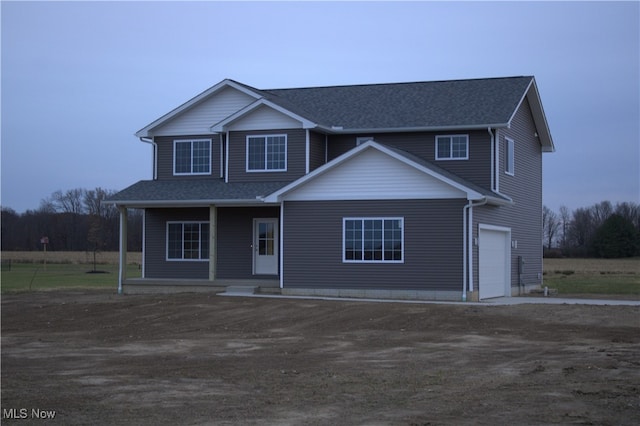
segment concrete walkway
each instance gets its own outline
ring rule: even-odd
[[[244,297],[267,298],[307,300],[344,301],[389,303],[430,304],[476,305],[474,306],[497,306],[527,304],[559,304],[608,305],[631,306],[640,306],[640,300],[613,300],[591,299],[575,299],[555,297],[502,297],[489,299],[478,302],[434,301],[416,300],[384,299],[349,298],[343,297],[297,296],[290,296],[271,294],[228,293],[218,293],[219,296],[234,297]]]

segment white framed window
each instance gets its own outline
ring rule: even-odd
[[[436,137],[436,160],[468,160],[468,148],[469,142],[468,135],[441,135]]]
[[[374,137],[372,136],[362,136],[356,138],[356,146],[358,146],[365,143],[369,141],[374,141]]]
[[[505,152],[505,173],[513,176],[515,173],[515,143],[513,139],[505,138],[505,142],[506,147]]]
[[[207,175],[211,174],[211,139],[194,139],[192,140],[174,140],[174,175]]]
[[[246,172],[262,172],[283,171],[287,171],[287,135],[250,135],[246,137]]]
[[[400,217],[376,218],[365,218],[349,217],[343,219],[343,263],[404,263],[404,218]]]
[[[209,261],[209,222],[197,222],[193,221],[183,222],[177,222],[167,221],[166,238],[166,261]]]

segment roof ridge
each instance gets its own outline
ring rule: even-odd
[[[431,80],[379,83],[346,84],[300,87],[288,87],[264,89],[255,89],[265,92],[294,90],[317,89],[343,88],[354,87],[390,86],[397,85],[423,84],[438,83],[468,82],[475,81],[502,80],[509,79],[534,78],[534,75],[521,75],[517,76],[488,77],[480,78],[458,79]]]

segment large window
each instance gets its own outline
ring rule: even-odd
[[[515,175],[515,144],[513,140],[506,138],[505,163],[505,173],[511,175]]]
[[[448,135],[444,136],[436,136],[436,160],[464,160],[468,159],[468,135]]]
[[[343,262],[368,262],[372,263],[385,262],[399,263],[403,262],[404,233],[403,218],[343,218]]]
[[[174,175],[198,175],[211,174],[211,140],[207,139],[199,139],[195,140],[178,140],[174,141]]]
[[[167,222],[167,260],[209,260],[209,222]]]
[[[286,135],[263,135],[259,136],[247,136],[246,149],[246,172],[273,171],[286,171],[287,167],[287,139]]]

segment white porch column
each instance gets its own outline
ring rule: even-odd
[[[123,294],[123,284],[126,279],[127,253],[127,242],[128,212],[126,206],[118,206],[120,214],[120,222],[119,245],[119,264],[118,287],[118,294]]]
[[[215,205],[211,205],[209,209],[209,280],[214,281],[216,276],[217,262],[217,208]]]

